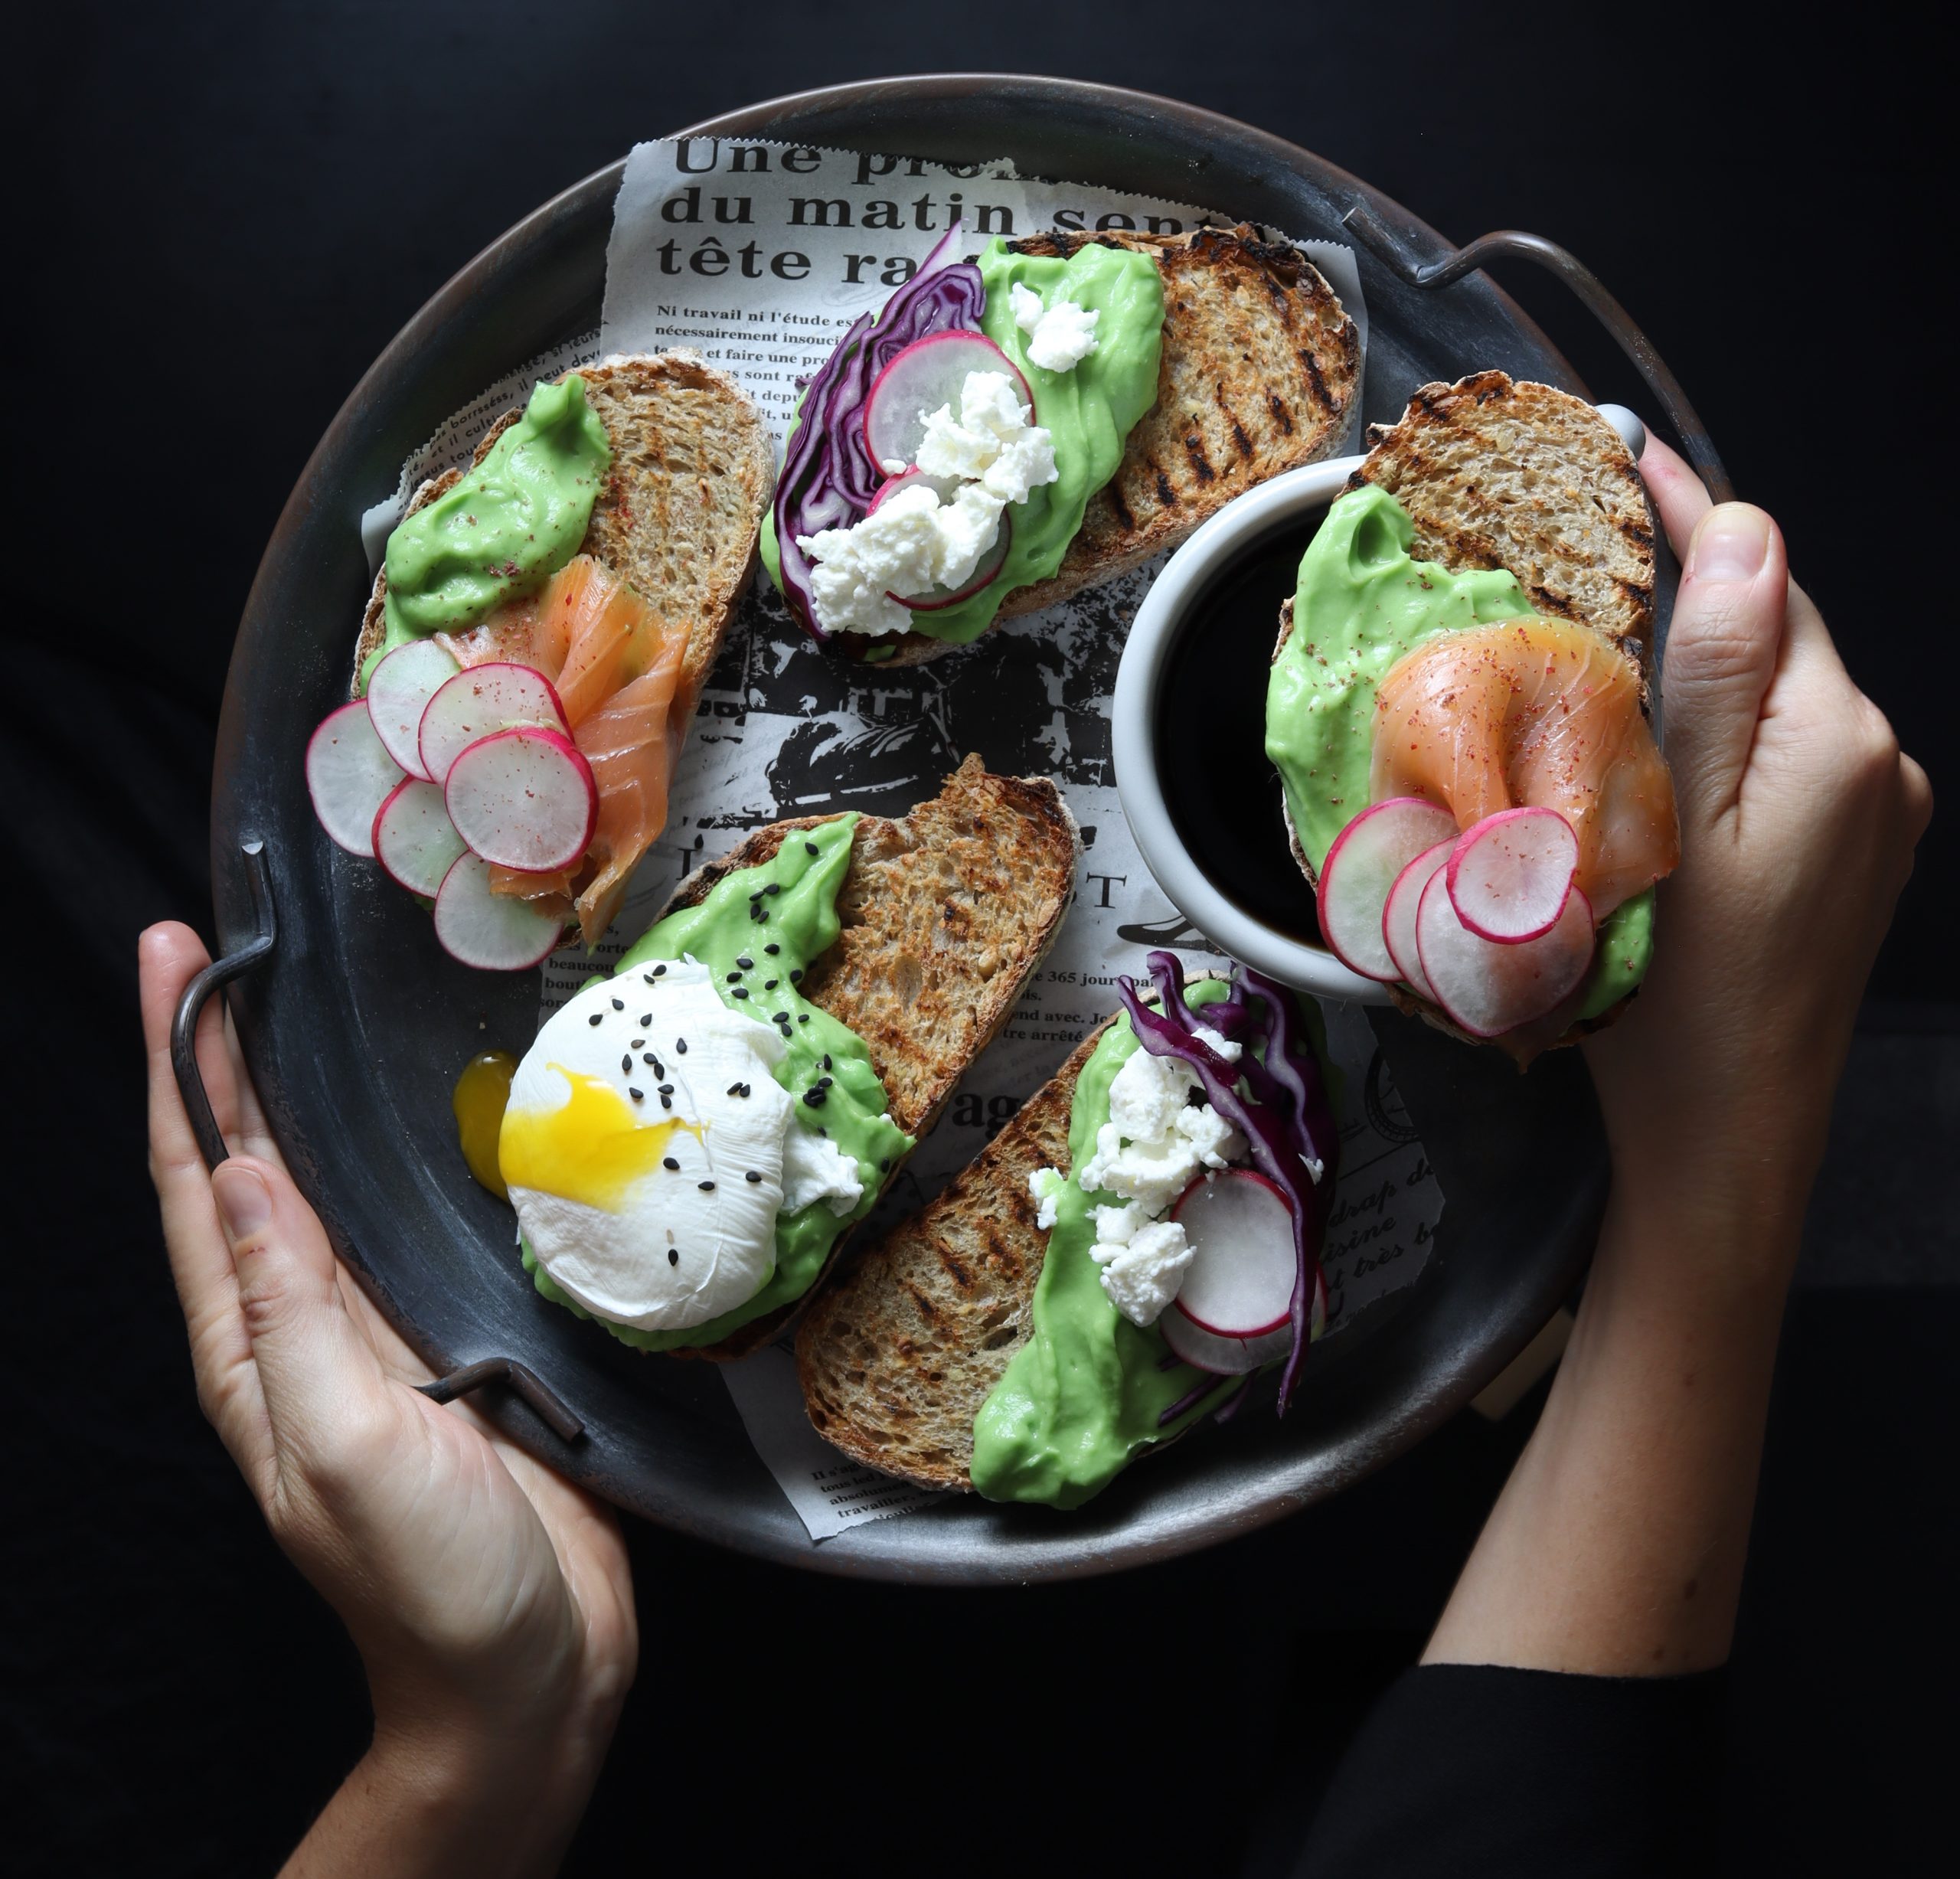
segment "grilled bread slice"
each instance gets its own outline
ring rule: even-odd
[[[684,726],[753,572],[760,522],[773,488],[773,447],[758,411],[730,377],[684,348],[655,356],[625,355],[576,370],[612,447],[611,468],[580,546],[627,581],[662,620],[685,622],[689,637],[671,722]],[[354,676],[384,636],[385,573],[377,573],[355,652]],[[451,488],[462,472],[453,469],[423,483],[408,505],[411,513]],[[521,412],[515,409],[502,416],[476,449],[477,463]]]
[[[860,822],[838,903],[839,940],[809,966],[801,991],[864,1038],[896,1122],[916,1138],[932,1127],[969,1065],[998,1032],[1057,932],[1075,884],[1081,843],[1073,819],[1052,780],[994,776],[970,755],[936,797],[897,821],[866,816]],[[681,884],[665,911],[697,904],[727,872],[768,861],[789,835],[827,819],[807,817],[757,829],[730,855],[697,871]],[[752,1322],[717,1345],[674,1354],[721,1361],[741,1356],[772,1341],[821,1289],[822,1278],[802,1301]]]
[[[1041,1167],[1069,1168],[1069,1125],[1076,1080],[1107,1025],[1094,1031],[991,1143],[936,1198],[852,1261],[815,1301],[798,1330],[795,1356],[807,1411],[816,1430],[854,1459],[928,1487],[969,1490],[976,1413],[1031,1332],[1031,1299],[1046,1256],[1047,1237],[1038,1227],[1027,1178]]]
[[[1540,610],[1586,626],[1633,659],[1645,681],[1650,671],[1657,573],[1655,519],[1634,457],[1616,431],[1589,403],[1564,391],[1488,370],[1446,386],[1438,382],[1420,387],[1395,426],[1370,428],[1370,451],[1346,486],[1350,491],[1373,483],[1396,497],[1415,524],[1411,554],[1453,570],[1507,568]],[[1432,1007],[1395,986],[1396,1003],[1455,1037],[1473,1043]],[[1293,858],[1310,884],[1318,879],[1288,816]],[[1293,601],[1283,602],[1274,658],[1292,634]],[[1567,1043],[1612,1021],[1619,1005],[1557,1041]]]
[[[1157,402],[1132,430],[1114,477],[1089,501],[1083,524],[1054,577],[1012,594],[1001,608],[1001,619],[1037,610],[1134,567],[1184,539],[1233,497],[1275,475],[1331,456],[1344,440],[1361,379],[1358,330],[1321,273],[1290,245],[1265,243],[1243,224],[1233,230],[1203,229],[1180,236],[1049,232],[1008,244],[1010,253],[1064,257],[1089,241],[1153,253],[1164,278],[1165,310]],[[907,633],[895,640],[894,663],[920,663],[957,649],[922,634]]]

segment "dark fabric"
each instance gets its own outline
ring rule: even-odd
[[[1406,1671],[1377,1704],[1337,1770],[1311,1832],[1299,1879],[1423,1879],[1430,1874],[1453,1879],[1618,1879],[1713,1871],[1724,1673],[1719,1671],[1678,1678],[1601,1678],[1487,1666],[1435,1665]]]

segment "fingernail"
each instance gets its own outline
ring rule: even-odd
[[[1730,503],[1716,507],[1703,518],[1690,545],[1688,574],[1697,580],[1712,581],[1746,581],[1753,579],[1764,565],[1769,548],[1770,521],[1765,512],[1747,504]]]
[[[253,1170],[232,1164],[220,1167],[213,1175],[212,1191],[227,1237],[234,1245],[260,1230],[270,1222],[273,1212],[273,1199],[264,1181]]]

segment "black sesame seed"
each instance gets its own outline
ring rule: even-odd
[[[714,1191],[716,1184],[711,1180],[704,1180],[697,1182],[697,1190],[705,1192]]]
[[[630,1073],[632,1067],[632,1059],[630,1055],[624,1055],[622,1060],[622,1073]]]
[[[802,969],[792,969],[789,975],[790,981],[792,985],[800,982],[804,975]]]
[[[662,1083],[657,1086],[658,1093],[664,1096],[673,1095],[674,1092],[674,1086],[668,1083]]]
[[[643,1047],[646,1041],[643,1036],[631,1041],[629,1049],[638,1050]]]
[[[656,1056],[652,1057],[652,1066],[657,1080],[664,1080],[665,1076],[664,1067]]]
[[[752,1170],[746,1172],[745,1180],[750,1184],[760,1184],[763,1178],[758,1172]]]
[[[678,1172],[680,1165],[675,1157],[663,1157],[662,1167],[671,1172]]]
[[[603,1013],[595,1013],[590,1016],[588,1021],[590,1026],[596,1027],[603,1021]]]
[[[766,887],[764,890],[768,896],[773,897],[779,895],[781,890],[780,884],[776,883],[770,883]]]
[[[743,975],[740,970],[731,970],[726,975],[726,982],[731,984],[739,982]]]
[[[890,1157],[880,1158],[879,1166],[881,1172],[888,1171],[890,1165]]]
[[[664,1077],[664,1071],[655,1054],[651,1051],[642,1052],[642,1061],[654,1070],[657,1081]]]
[[[746,1000],[750,995],[746,988],[739,987],[734,989],[732,995],[737,999]]]
[[[664,975],[668,969],[667,965],[664,963],[655,966],[652,976],[655,979]]]
[[[611,1000],[612,1008],[616,1011],[621,1011],[624,1009],[624,1002],[616,997]]]
[[[644,1093],[637,1088],[629,1086],[629,1095],[634,1101],[637,1102],[644,1100]]]
[[[728,1087],[725,1094],[730,1096],[737,1096],[742,1093],[743,1086],[739,1081]]]
[[[822,1068],[827,1071],[831,1070],[833,1067],[831,1054],[825,1053],[822,1059]]]
[[[752,957],[744,955],[739,956],[736,962],[737,966],[745,970],[753,969],[755,962]]]
[[[808,1022],[808,1014],[799,1014],[796,1021],[799,1024],[806,1024]]]
[[[650,1028],[652,1021],[652,1012],[642,1015],[639,1021],[639,1025],[643,1028]]]
[[[657,974],[654,972],[649,972],[643,975],[643,983],[650,986],[654,984]]]
[[[779,979],[773,978],[766,981],[763,988],[764,991],[772,991],[778,988]]]
[[[827,1100],[826,1094],[822,1088],[815,1088],[805,1093],[803,1100],[806,1105],[813,1108],[822,1106]]]
[[[820,1079],[817,1087],[820,1090],[826,1090],[832,1086],[834,1079],[826,1075]]]
[[[663,1094],[660,1098],[663,1110],[671,1110],[673,1106],[671,1095]]]
[[[668,1253],[670,1266],[678,1266],[680,1255],[677,1248],[669,1247]]]
[[[752,1087],[748,1083],[745,1082],[740,1085],[740,1094],[744,1099],[752,1095]]]
[[[775,1021],[787,1030],[789,1024],[789,1014],[786,1011],[779,1011],[775,1015]]]
[[[760,887],[750,893],[748,897],[751,901],[759,900],[762,897],[763,890]]]
[[[818,851],[818,845],[812,842],[806,840],[805,845],[806,852],[812,855],[817,855]]]
[[[764,946],[765,953],[772,956],[779,953],[780,947],[777,943],[769,943]]]
[[[688,1047],[684,1038],[677,1038],[675,1045],[676,1052],[679,1054],[685,1054],[688,1050]]]

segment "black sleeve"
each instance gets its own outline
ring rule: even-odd
[[[1300,1879],[1422,1879],[1430,1874],[1459,1879],[1669,1875],[1697,1874],[1712,1868],[1723,1672],[1677,1677],[1603,1678],[1497,1667],[1436,1665],[1406,1671],[1377,1703],[1336,1771],[1308,1836]]]

